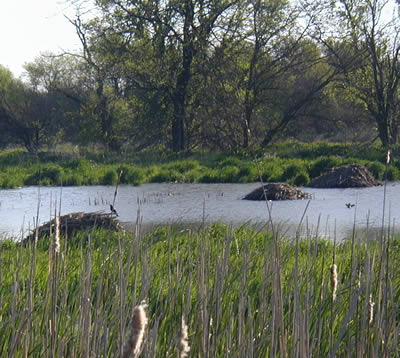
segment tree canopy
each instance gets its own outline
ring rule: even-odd
[[[24,80],[14,78],[7,69],[0,66],[0,143],[20,143],[31,151],[61,141],[102,144],[106,150],[120,150],[126,146],[136,150],[157,145],[167,146],[174,151],[201,149],[237,150],[241,148],[264,147],[281,138],[348,140],[379,139],[386,148],[398,142],[399,115],[399,35],[400,25],[397,3],[385,0],[289,1],[283,0],[99,0],[94,2],[95,11],[90,19],[83,18],[78,10],[75,18],[70,19],[82,44],[82,52],[74,54],[44,54],[26,66]]]

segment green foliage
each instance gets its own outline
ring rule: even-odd
[[[198,181],[202,183],[218,183],[219,179],[218,178],[218,170],[214,169],[206,169],[201,176]]]
[[[284,169],[282,176],[282,181],[289,182],[287,183],[292,183],[294,182],[294,178],[298,176],[300,174],[307,174],[307,167],[304,161],[298,160],[293,160],[295,161],[291,161],[289,165]],[[302,181],[301,180],[300,177],[298,180]]]
[[[310,178],[307,172],[306,171],[296,174],[292,181],[292,184],[296,186],[305,186],[310,182]]]
[[[121,184],[139,185],[148,182],[162,182],[243,183],[258,182],[261,176],[263,182],[286,182],[296,185],[305,185],[308,181],[333,167],[346,164],[357,163],[366,165],[378,178],[383,179],[384,165],[379,161],[371,162],[354,156],[346,157],[329,156],[311,160],[296,157],[311,145],[307,144],[296,143],[296,147],[291,145],[290,150],[285,146],[275,148],[283,151],[277,151],[273,154],[267,153],[254,161],[253,155],[242,153],[238,156],[216,152],[211,153],[171,154],[160,160],[160,153],[153,155],[147,151],[142,158],[138,153],[127,154],[123,156],[117,156],[112,153],[107,155],[97,151],[89,151],[85,157],[67,152],[60,154],[42,152],[35,156],[20,150],[16,150],[0,152],[0,188],[11,188],[27,185],[94,185],[98,184],[115,185],[122,168]],[[396,169],[390,169],[389,176],[393,180],[397,180],[398,176]],[[392,167],[399,169],[400,161],[395,160]],[[323,152],[316,143],[313,150],[319,152]],[[293,155],[292,160],[284,156],[289,154]],[[348,149],[348,152],[353,154],[357,151]],[[324,144],[323,148],[331,147]]]
[[[34,171],[32,175],[28,176],[24,182],[25,185],[45,185],[43,186],[50,185],[62,185],[63,173],[64,173],[63,169],[59,165],[51,163],[49,164],[39,165]]]
[[[388,170],[387,171],[386,176],[387,180],[392,181],[396,181],[400,179],[400,170],[395,166],[389,166]]]
[[[344,162],[341,158],[330,156],[328,157],[320,158],[311,163],[309,171],[310,177],[313,178],[317,177],[323,174],[329,170],[330,169],[340,165]]]
[[[367,169],[373,174],[375,178],[380,180],[383,179],[385,170],[385,165],[379,162],[375,162],[367,162],[366,165]]]
[[[165,165],[166,168],[169,169],[174,170],[182,174],[188,171],[198,169],[200,168],[200,164],[197,160],[187,159],[183,159],[180,161],[174,161]]]
[[[22,165],[25,161],[24,156],[27,154],[25,150],[21,149],[18,149],[14,150],[6,150],[2,152],[0,152],[0,167],[5,167]]]
[[[105,185],[116,185],[116,184],[118,180],[118,176],[117,171],[113,169],[110,169],[106,171],[102,179],[102,184]]]
[[[234,157],[230,156],[228,157],[221,159],[223,160],[218,161],[217,165],[218,167],[233,166],[239,167],[241,163],[241,159],[237,157]]]
[[[0,269],[2,273],[0,284],[0,314],[3,322],[0,326],[0,345],[4,356],[23,356],[25,349],[38,356],[45,356],[48,349],[69,356],[82,356],[88,348],[93,356],[114,357],[119,352],[121,335],[127,337],[134,306],[144,298],[147,304],[148,330],[157,327],[157,340],[146,335],[147,348],[161,356],[176,350],[176,337],[183,315],[188,326],[191,355],[198,356],[203,352],[205,339],[210,353],[214,358],[225,357],[228,350],[233,356],[248,356],[253,352],[262,352],[269,356],[274,348],[279,356],[283,338],[286,350],[294,351],[298,348],[296,335],[307,340],[309,356],[330,356],[332,341],[337,342],[336,356],[353,355],[355,341],[360,352],[397,350],[395,342],[385,345],[373,339],[376,332],[389,336],[395,334],[399,319],[394,302],[400,294],[399,239],[393,236],[382,249],[379,243],[360,237],[352,243],[346,241],[334,244],[319,238],[291,240],[246,226],[234,228],[219,224],[214,224],[198,230],[171,226],[159,228],[140,237],[98,229],[82,232],[67,238],[61,237],[61,250],[56,259],[48,253],[53,239],[46,236],[40,237],[36,249],[31,244],[21,245],[11,240],[0,240]],[[393,298],[387,303],[379,301],[370,286],[391,290]],[[336,299],[332,297],[331,274],[332,256],[337,264],[338,280]],[[280,327],[268,324],[281,315],[286,331],[285,338],[279,335]],[[56,335],[43,322],[43,317],[51,317],[57,324]],[[205,336],[202,332],[210,327],[211,317],[214,327],[226,327]],[[367,308],[370,296],[376,308],[370,321]],[[30,315],[31,325],[24,324],[31,300],[34,308]],[[352,302],[367,309],[352,310]],[[382,278],[381,267],[387,270],[387,278]],[[293,297],[298,297],[301,306],[294,304]],[[390,310],[390,315],[382,311],[383,305]],[[276,292],[280,292],[280,299],[275,301]],[[123,283],[117,290],[116,283]]]
[[[119,168],[119,170],[117,171],[122,170],[121,181],[121,183],[125,184],[138,185],[142,183],[145,177],[145,175],[144,170],[138,167],[130,165],[123,165]]]
[[[176,170],[161,167],[159,168],[158,168],[153,172],[149,178],[149,181],[153,183],[175,182],[182,182],[184,177],[181,173]]]
[[[227,183],[233,183],[237,181],[237,178],[239,173],[239,169],[237,166],[231,165],[227,165],[223,167],[218,171],[218,182]]]

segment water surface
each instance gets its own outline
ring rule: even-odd
[[[354,223],[359,230],[367,228],[379,230],[382,226],[384,193],[384,187],[353,189],[321,189],[305,188],[301,189],[313,195],[311,200],[282,201],[269,202],[269,209],[265,202],[240,200],[248,193],[259,186],[258,182],[251,184],[145,184],[137,187],[131,186],[119,186],[114,208],[118,211],[120,221],[124,222],[131,230],[139,215],[142,225],[189,224],[220,222],[232,225],[240,225],[246,223],[257,225],[265,225],[271,216],[275,227],[279,227],[289,236],[294,234],[303,216],[302,233],[318,231],[319,234],[340,240],[351,235]],[[81,186],[77,187],[28,187],[10,190],[0,190],[0,235],[22,236],[33,226],[39,210],[39,223],[46,222],[61,210],[61,214],[76,212],[109,211],[109,204],[113,202],[115,187],[109,186]],[[386,225],[398,222],[400,211],[400,181],[387,184],[387,189],[384,220]],[[355,206],[348,209],[345,203],[351,203]]]

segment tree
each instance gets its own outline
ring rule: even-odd
[[[14,142],[22,143],[29,152],[36,152],[44,143],[45,139],[49,138],[48,134],[51,130],[52,117],[47,98],[25,86],[20,80],[15,79],[10,71],[0,65],[0,132],[3,136],[6,135]]]
[[[335,3],[336,16],[335,17],[336,27],[341,30],[335,30],[334,35],[341,40],[333,43],[328,37],[330,32],[325,29],[320,32],[319,39],[329,53],[336,58],[336,66],[343,69],[342,83],[346,91],[358,101],[361,101],[374,121],[377,129],[378,135],[384,147],[388,148],[398,140],[399,120],[398,111],[399,107],[400,53],[400,28],[396,15],[391,19],[384,15],[390,7],[390,1],[384,0],[340,0]],[[336,26],[339,21],[341,26]]]
[[[193,66],[195,59],[204,56],[211,36],[217,25],[224,15],[229,16],[229,9],[239,0],[212,0],[208,1],[200,0],[139,1],[127,0],[107,0],[101,2],[104,18],[112,19],[118,23],[116,31],[124,40],[127,52],[132,43],[145,39],[152,44],[153,56],[152,61],[157,71],[165,71],[156,85],[162,90],[167,90],[172,109],[171,132],[172,150],[177,151],[185,150],[185,133],[186,111],[190,95],[189,90],[192,77]]]

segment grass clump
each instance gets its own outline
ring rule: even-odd
[[[341,158],[333,156],[329,156],[329,157],[320,158],[312,162],[310,166],[309,173],[311,178],[314,178],[319,176],[323,174],[329,170],[342,164],[343,164],[343,162]]]
[[[27,185],[45,185],[43,186],[52,185],[62,185],[63,181],[62,182],[63,176],[63,168],[56,164],[50,163],[52,164],[46,164],[42,166],[38,166],[35,170],[32,175],[28,176],[25,180],[24,184]]]

